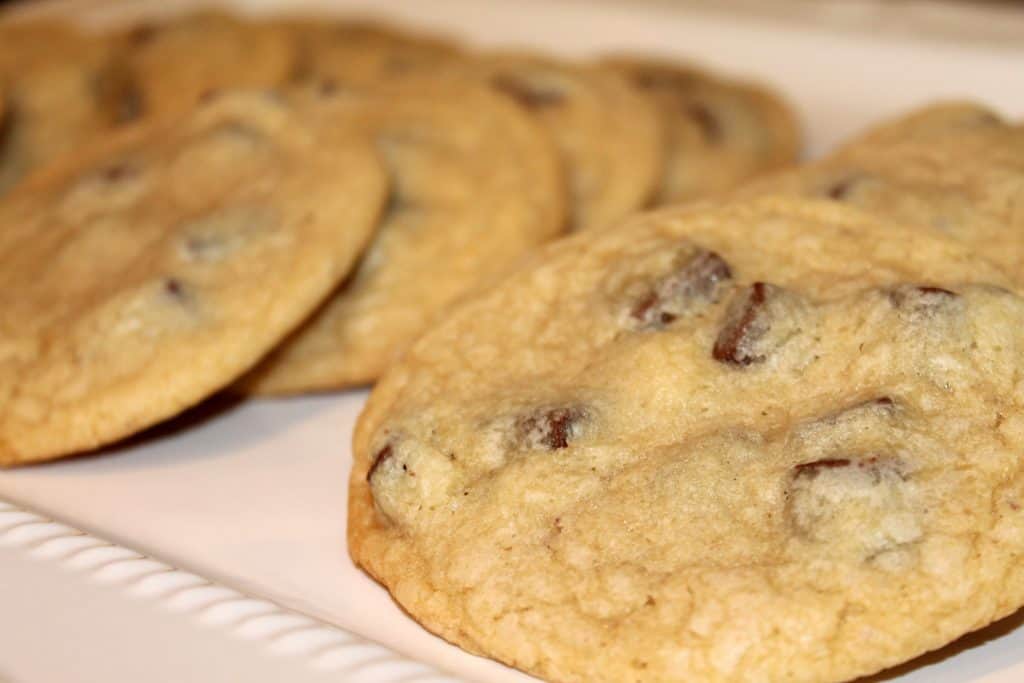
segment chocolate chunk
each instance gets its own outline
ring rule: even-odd
[[[711,142],[720,142],[724,136],[724,131],[721,123],[708,106],[699,102],[691,102],[686,105],[686,114],[694,121],[698,124],[705,139]]]
[[[823,459],[816,461],[798,464],[794,468],[795,476],[813,478],[817,477],[820,471],[828,469],[847,467],[851,466],[851,460],[843,458],[837,458],[833,459]]]
[[[551,88],[545,88],[525,82],[508,74],[498,74],[491,79],[491,85],[504,94],[508,95],[527,108],[534,110],[556,106],[564,101],[564,94]]]
[[[393,449],[391,444],[387,444],[375,454],[373,463],[367,473],[366,479],[369,483],[379,467],[381,465],[393,456]]]
[[[731,268],[716,252],[700,250],[672,273],[658,283],[654,289],[636,302],[630,311],[630,317],[636,321],[640,329],[655,329],[668,325],[693,306],[696,302],[713,300],[720,284],[724,281],[732,278]]]
[[[121,181],[134,176],[139,172],[137,168],[126,163],[122,163],[109,166],[102,171],[101,174],[104,180],[111,183]]]
[[[515,437],[516,447],[523,448],[545,448],[549,450],[557,450],[567,448],[570,442],[574,437],[577,424],[585,417],[585,413],[581,408],[557,408],[522,417],[516,423],[516,433]]]
[[[860,182],[862,176],[851,174],[835,182],[825,189],[824,194],[829,198],[836,201],[843,201],[847,199],[855,185]]]
[[[95,80],[94,87],[99,105],[112,125],[121,125],[135,121],[142,117],[144,113],[144,101],[142,93],[136,81],[129,71],[121,65],[111,64],[100,72]]]
[[[755,282],[731,307],[730,320],[720,332],[713,347],[712,355],[715,360],[731,364],[745,366],[765,361],[765,356],[754,351],[753,343],[763,336],[770,323],[764,320],[766,303],[774,287],[762,282]]]
[[[174,278],[167,278],[162,285],[164,290],[170,297],[183,302],[186,298],[186,293],[183,284],[178,280]]]
[[[222,92],[219,88],[207,88],[199,95],[198,100],[199,104],[206,105],[211,103],[218,99],[221,96]]]
[[[898,461],[873,455],[869,457],[855,460],[844,458],[828,458],[796,465],[793,469],[795,478],[802,478],[813,479],[826,470],[832,470],[844,468],[854,468],[869,475],[870,480],[877,483],[886,475],[893,475],[900,479],[905,479]]]
[[[334,79],[325,79],[320,81],[317,87],[317,93],[322,97],[332,97],[339,92],[339,85]]]
[[[134,46],[141,46],[151,41],[156,35],[158,31],[157,27],[152,24],[141,24],[134,27],[128,32],[127,37],[128,42]]]

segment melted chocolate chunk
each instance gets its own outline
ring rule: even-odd
[[[491,79],[492,86],[501,92],[511,97],[524,106],[532,110],[536,110],[560,105],[564,100],[565,94],[551,88],[545,88],[530,84],[507,74],[500,74]]]
[[[557,450],[567,448],[574,435],[575,426],[585,417],[584,411],[578,408],[556,408],[539,413],[523,417],[516,422],[516,447],[531,448],[545,448],[549,450]]]
[[[746,366],[764,361],[766,357],[753,351],[751,344],[764,335],[768,323],[762,320],[765,308],[773,287],[762,282],[755,282],[747,291],[740,300],[733,304],[729,321],[720,332],[713,347],[712,355],[715,360],[735,365]]]
[[[663,327],[675,320],[695,302],[712,300],[722,282],[732,278],[732,272],[727,262],[716,253],[711,251],[701,250],[674,272],[659,282],[655,288],[635,303],[630,311],[630,315],[642,330]]]
[[[371,482],[372,478],[379,467],[385,462],[393,456],[393,449],[391,444],[388,444],[378,451],[370,468],[367,473],[366,478],[367,482]]]

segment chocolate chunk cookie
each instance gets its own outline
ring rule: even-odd
[[[276,394],[347,387],[373,381],[453,301],[484,286],[536,246],[557,236],[564,228],[563,181],[555,150],[536,123],[513,104],[480,85],[407,80],[403,85],[363,92],[315,86],[311,95],[323,102],[335,102],[333,124],[360,131],[377,145],[392,177],[392,192],[378,235],[357,269],[330,301],[242,384],[245,391]]]
[[[795,115],[779,97],[758,86],[724,81],[695,69],[659,61],[630,58],[619,58],[603,62],[604,67],[626,77],[635,90],[653,102],[659,111],[667,137],[664,173],[655,201],[660,205],[689,200],[730,189],[753,176],[793,163],[799,155],[800,135]]]
[[[386,176],[370,146],[268,92],[216,96],[184,119],[131,129],[82,157],[71,158],[36,175],[0,202],[0,465],[17,465],[92,449],[137,432],[200,401],[241,375],[314,309],[350,269],[372,233],[385,194]]]
[[[955,240],[887,222],[830,200],[763,200],[640,215],[617,230],[575,236],[550,246],[498,286],[465,303],[420,339],[377,385],[356,430],[349,502],[349,538],[352,555],[431,631],[472,650],[554,681],[844,681],[901,662],[1008,614],[1024,604],[1024,480],[1019,455],[1024,444],[1024,303],[1000,271]]]

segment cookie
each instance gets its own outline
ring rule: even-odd
[[[962,103],[932,106],[876,127],[821,161],[754,183],[738,192],[743,195],[782,194],[792,196],[816,196],[858,208],[884,218],[961,240],[999,265],[1019,281],[1024,270],[1024,244],[1019,237],[1024,231],[1024,127],[1007,124],[983,107]]]
[[[386,190],[386,177],[371,147],[327,125],[313,125],[311,113],[291,107],[269,92],[215,97],[186,118],[127,130],[105,146],[47,169],[0,202],[0,465],[17,465],[93,449],[141,430],[200,401],[241,375],[314,309],[349,270],[372,233]]]
[[[397,77],[422,76],[462,58],[462,52],[456,44],[444,38],[411,33],[369,22],[351,20],[334,22],[283,19],[274,23],[293,36],[299,52],[294,81],[315,83],[327,81],[339,85],[363,87],[372,86]]]
[[[337,100],[336,125],[358,130],[377,143],[393,182],[388,208],[374,242],[356,270],[331,300],[243,383],[243,391],[276,394],[347,387],[373,381],[449,304],[502,273],[518,258],[561,232],[564,226],[563,184],[556,153],[536,123],[512,104],[481,86],[411,82],[358,96],[327,86],[320,97]]]
[[[165,23],[140,24],[120,37],[125,46],[123,56],[125,67],[139,91],[142,113],[151,117],[190,109],[203,94],[223,89],[272,87],[285,83],[295,70],[297,49],[289,35],[274,26],[216,12],[206,11],[177,17]]]
[[[534,116],[550,134],[559,150],[568,174],[571,230],[603,229],[648,204],[659,181],[662,159],[663,134],[656,110],[646,99],[636,93],[623,78],[603,70],[530,55],[505,54],[480,57],[448,71],[445,75],[482,81],[517,102]]]
[[[571,237],[552,245],[494,289],[466,303],[422,337],[378,383],[356,428],[349,500],[349,551],[413,617],[449,641],[553,681],[750,681],[825,682],[846,680],[904,661],[1010,613],[1024,604],[1024,482],[1019,455],[1023,446],[1024,303],[998,269],[955,241],[871,218],[868,214],[826,201],[764,199],[729,205],[669,209],[633,219],[619,229]]]
[[[125,108],[131,108],[132,94],[120,74],[114,45],[98,37],[83,34],[64,24],[37,21],[28,23],[0,24],[0,82],[6,83],[5,116],[0,141],[0,193],[14,185],[30,172],[108,133],[124,121]]]
[[[800,151],[799,127],[795,115],[779,97],[758,86],[721,80],[692,68],[651,59],[619,58],[603,62],[604,67],[625,76],[636,90],[654,103],[660,113],[667,136],[664,174],[654,202],[660,205],[686,201],[727,190],[756,175],[788,165],[796,161]]]

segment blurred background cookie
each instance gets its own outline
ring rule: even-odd
[[[223,94],[181,119],[137,127],[34,176],[0,204],[0,465],[22,464],[93,449],[140,431],[199,402],[242,374],[313,310],[349,271],[373,232],[386,189],[386,176],[370,146],[265,93]]]

